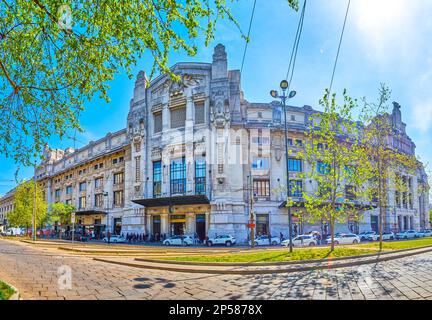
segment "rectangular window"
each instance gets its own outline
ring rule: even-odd
[[[122,172],[114,174],[114,185],[122,184],[124,181],[124,174],[125,173]]]
[[[95,194],[95,207],[101,208],[103,205],[103,194],[101,193],[99,194]]]
[[[302,172],[302,161],[299,159],[289,158],[288,162],[289,166],[289,171],[294,172]]]
[[[60,198],[61,194],[61,189],[56,189],[55,192],[55,198]]]
[[[114,191],[114,198],[113,196],[114,201],[114,205],[117,206],[122,206],[124,202],[123,190],[118,190],[120,191]]]
[[[270,138],[268,137],[264,137],[260,136],[258,137],[254,137],[252,138],[252,142],[255,144],[263,145],[267,145],[270,144]]]
[[[253,183],[253,188],[254,196],[270,198],[270,180],[254,180]]]
[[[95,181],[95,188],[101,188],[103,185],[103,178],[96,178]]]
[[[159,112],[154,114],[154,133],[157,133],[162,132],[162,112]]]
[[[135,159],[135,182],[140,182],[141,178],[140,180],[140,166],[141,158],[140,156],[136,156]]]
[[[118,160],[117,158],[116,158],[112,160],[112,164],[117,164]]]
[[[66,187],[66,194],[68,195],[72,194],[72,186],[70,185]]]
[[[290,180],[290,196],[292,197],[296,197],[301,198],[302,196],[302,186],[303,184],[301,180]]]
[[[185,158],[183,157],[184,158],[174,160],[171,162],[170,175],[170,187],[171,195],[176,194],[184,194],[186,190],[186,167]]]
[[[99,165],[99,169],[102,169],[103,167],[103,163],[100,163]]]
[[[299,147],[302,147],[303,145],[303,141],[300,139],[296,139],[295,141],[295,145]]]
[[[345,195],[346,199],[350,200],[351,201],[356,199],[356,188],[353,186],[345,186]]]
[[[119,160],[119,164],[120,163],[124,161],[124,157],[119,157],[118,162]]]
[[[171,128],[181,128],[185,126],[186,116],[186,108],[184,107],[178,107],[180,108],[175,108],[171,109]]]
[[[94,170],[97,170],[98,169],[98,165],[94,165]]]
[[[200,159],[195,162],[195,194],[200,195],[204,195],[206,191],[206,166],[205,159]]]
[[[396,206],[400,208],[401,206],[400,192],[398,191],[396,191],[395,194],[395,198]]]
[[[84,209],[86,206],[86,198],[84,195],[83,197],[79,197],[79,204],[78,208],[80,209]]]
[[[253,160],[252,165],[252,169],[261,170],[269,169],[269,158],[258,157],[254,157]]]
[[[327,164],[321,161],[318,161],[317,164],[317,172],[321,174],[329,174],[330,172],[330,165]]]
[[[153,197],[156,198],[161,196],[162,192],[161,188],[162,186],[162,172],[161,161],[155,161],[157,162],[153,162]]]
[[[79,183],[79,191],[81,192],[86,191],[86,182],[83,182]]]
[[[195,104],[195,124],[204,124],[205,122],[205,106],[203,102],[201,102]]]
[[[72,200],[71,199],[67,199],[65,202],[66,205],[72,205]]]

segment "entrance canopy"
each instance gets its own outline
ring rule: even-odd
[[[203,204],[210,204],[209,198],[205,195],[188,195],[184,196],[176,196],[172,197],[154,198],[140,199],[132,200],[132,202],[139,204],[145,207],[152,207],[169,206],[180,205]]]
[[[79,215],[93,215],[102,214],[106,215],[107,213],[108,212],[93,210],[85,210],[81,211],[76,211],[76,213],[74,213],[78,216]]]

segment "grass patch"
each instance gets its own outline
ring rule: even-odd
[[[0,300],[7,300],[13,295],[15,291],[9,286],[5,283],[1,281],[0,282]]]
[[[200,262],[216,262],[239,263],[244,263],[259,262],[257,263],[270,262],[299,261],[300,260],[317,260],[329,258],[333,258],[353,256],[369,254],[378,252],[377,250],[372,248],[339,247],[338,247],[332,252],[330,252],[329,248],[296,248],[291,254],[287,249],[281,250],[263,251],[242,253],[220,254],[197,256],[188,256],[166,257],[161,259],[166,260]]]
[[[431,246],[432,244],[432,237],[427,237],[429,238],[423,238],[412,240],[401,241],[391,242],[383,242],[383,249],[388,250],[400,250],[414,248],[427,246]],[[363,248],[372,248],[379,249],[379,242],[370,242],[372,243],[362,244],[361,244],[356,247]]]

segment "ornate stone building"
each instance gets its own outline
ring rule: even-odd
[[[241,76],[239,70],[228,70],[226,49],[220,44],[215,47],[212,63],[178,63],[170,69],[181,81],[173,81],[169,75],[161,75],[149,83],[144,72],[138,73],[125,129],[107,136],[80,149],[54,150],[46,148],[44,160],[36,173],[37,180],[45,187],[48,203],[60,201],[73,204],[77,209],[77,222],[86,228],[101,231],[107,228],[116,233],[177,234],[197,234],[201,238],[226,233],[235,235],[240,243],[248,238],[250,190],[254,193],[254,209],[257,233],[288,234],[288,210],[283,206],[285,173],[284,146],[284,134],[281,113],[277,103],[251,103],[245,100],[241,88]],[[394,190],[389,190],[390,196],[385,228],[393,230],[428,227],[428,190],[424,169],[414,175],[404,174],[410,191],[397,197]],[[298,177],[301,171],[311,169],[295,155],[305,144],[304,132],[311,116],[317,113],[311,106],[298,107],[288,106],[289,143],[294,152],[289,162],[292,182],[303,190],[310,191],[316,187],[313,181],[304,181]],[[400,138],[392,141],[394,147],[413,154],[416,147],[406,134],[399,107],[396,103],[391,118]],[[339,232],[370,230],[377,228],[377,211],[365,212],[362,223],[349,222],[336,226]],[[295,229],[298,233],[313,230],[326,231],[326,223],[308,225],[294,218]]]

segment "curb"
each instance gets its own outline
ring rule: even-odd
[[[257,262],[243,263],[209,262],[178,261],[172,260],[146,259],[148,258],[135,258],[134,261],[157,263],[166,264],[181,265],[204,266],[231,266],[236,267],[259,266],[278,266],[285,265],[302,264],[322,262],[339,261],[378,256],[406,252],[423,249],[432,248],[432,246],[423,246],[421,247],[413,248],[381,252],[377,253],[368,254],[335,258],[328,259],[328,258],[323,259],[319,260],[297,260],[274,262]]]
[[[189,273],[213,274],[236,275],[245,275],[268,274],[290,273],[328,269],[332,269],[357,266],[382,262],[403,258],[424,253],[431,252],[432,248],[431,248],[417,252],[409,252],[401,255],[386,257],[377,257],[376,259],[372,259],[360,261],[347,262],[338,264],[333,264],[330,263],[326,265],[325,264],[314,266],[308,266],[286,269],[264,270],[211,270],[179,268],[173,268],[161,266],[147,266],[139,264],[109,260],[97,258],[93,258],[93,260],[108,263],[144,269],[164,270],[165,271]]]

